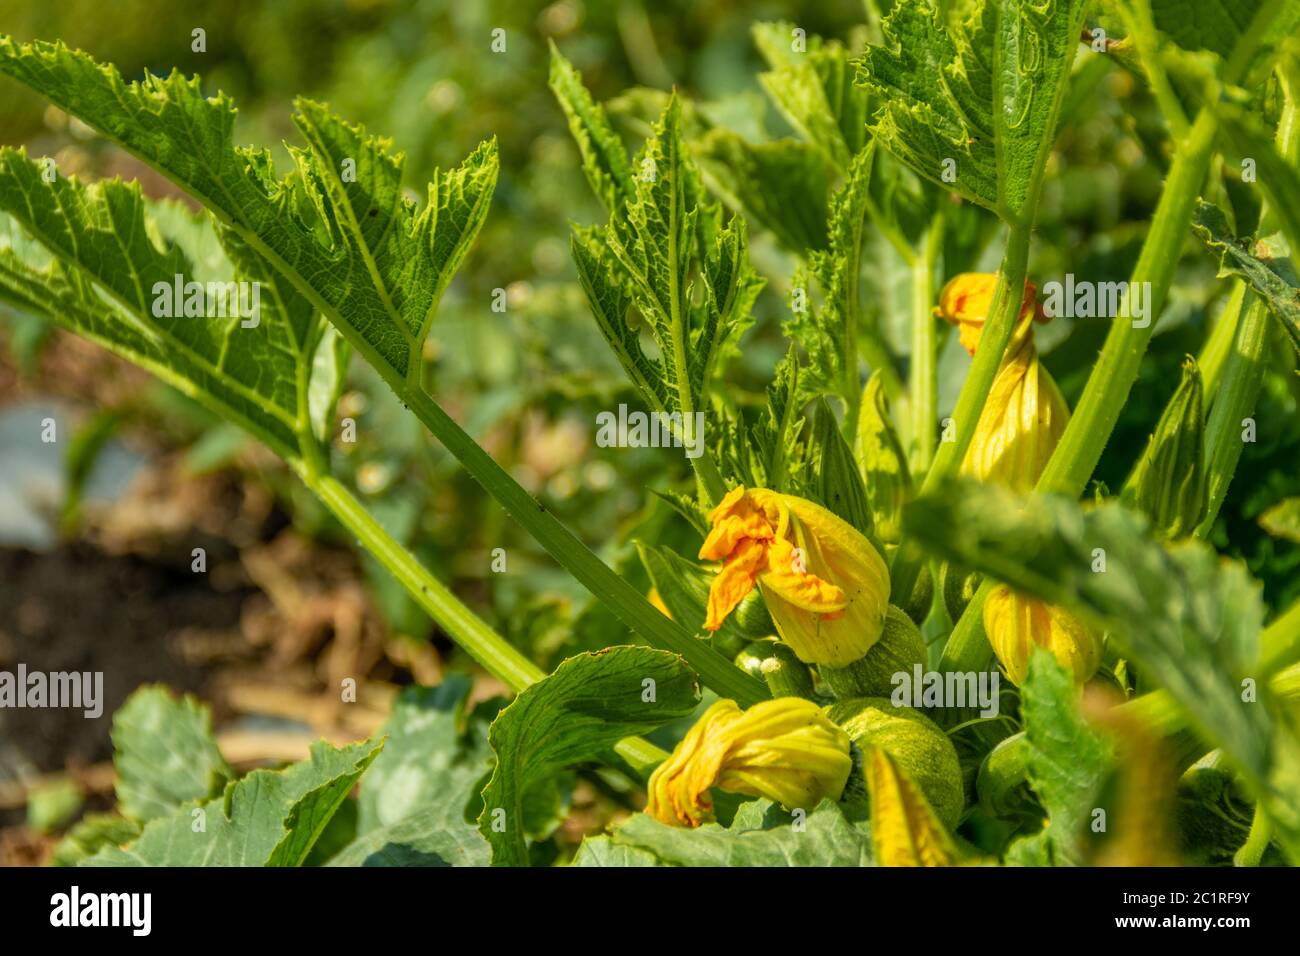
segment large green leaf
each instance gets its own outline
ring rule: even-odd
[[[215,796],[233,774],[220,753],[212,732],[210,711],[189,694],[178,699],[162,686],[150,686],[135,691],[114,715],[111,734],[114,746],[115,788],[120,812],[132,820],[142,823],[173,813],[182,804]]]
[[[653,853],[634,846],[617,844],[608,835],[600,835],[584,839],[571,865],[581,867],[651,867],[663,865]]]
[[[838,805],[825,799],[801,820],[766,799],[747,802],[737,812],[730,828],[712,822],[695,829],[669,826],[642,813],[631,817],[612,832],[613,845],[643,850],[665,864],[687,866],[859,866],[872,864],[871,840],[867,827],[849,822]],[[643,857],[631,856],[636,865],[643,865]]]
[[[236,110],[226,96],[205,97],[197,78],[187,79],[178,73],[126,84],[117,71],[60,44],[21,44],[0,37],[0,71],[29,86],[151,164],[203,202],[275,266],[304,279],[316,304],[352,332],[368,359],[404,377],[418,369],[419,350],[442,293],[486,215],[497,172],[495,144],[483,144],[456,170],[436,176],[423,209],[402,194],[402,159],[388,152],[389,143],[343,122],[311,100],[299,100],[294,120],[311,149],[292,149],[298,174],[276,179],[269,151],[234,147],[232,137]]]
[[[579,148],[585,173],[593,191],[612,215],[636,195],[627,153],[620,139],[610,126],[603,107],[594,101],[576,70],[551,41],[549,86],[565,114],[571,132]]]
[[[763,698],[766,688],[654,610],[645,599],[582,544],[513,479],[422,389],[422,345],[442,293],[483,221],[498,172],[495,143],[484,143],[455,170],[436,173],[423,208],[402,193],[402,158],[389,152],[389,144],[339,120],[318,104],[300,99],[294,120],[310,148],[290,147],[297,172],[277,179],[268,151],[233,146],[234,108],[226,96],[204,97],[198,78],[147,76],[142,82],[126,83],[117,71],[61,44],[22,44],[0,36],[0,71],[22,82],[141,158],[201,201],[244,246],[288,279],[310,305],[332,323],[421,421],[552,555],[622,620],[652,643],[681,652],[713,686],[748,704]],[[711,292],[703,303],[692,303],[690,346],[677,379],[703,382],[732,337],[747,323],[757,280],[744,264],[743,223],[722,230],[715,215],[707,217],[708,248],[702,272]],[[24,305],[33,303],[31,276],[21,274],[6,295]],[[257,429],[247,415],[239,419],[286,457],[294,457],[283,436]],[[535,677],[527,662],[512,661],[508,681],[517,688]],[[300,400],[298,435],[310,434],[311,401]],[[70,307],[88,313],[94,297],[80,288]],[[159,374],[170,373],[169,362],[141,363]],[[48,309],[50,296],[36,296],[36,308]],[[190,379],[174,375],[175,383],[185,387]],[[208,392],[189,387],[202,401]]]
[[[1227,60],[1232,54],[1242,36],[1251,28],[1252,19],[1263,4],[1234,0],[1149,0],[1153,24],[1186,50],[1208,50]],[[1293,35],[1300,26],[1300,3],[1285,0],[1277,5],[1270,22],[1265,26],[1266,40]]]
[[[905,530],[930,553],[969,567],[1084,616],[1109,633],[1155,682],[1169,690],[1207,741],[1223,749],[1267,809],[1289,854],[1300,860],[1300,743],[1286,720],[1277,715],[1267,687],[1258,688],[1258,699],[1243,692],[1244,680],[1256,680],[1263,609],[1258,588],[1240,563],[1221,561],[1209,546],[1193,539],[1166,547],[1152,536],[1146,518],[1114,502],[1086,509],[1075,502],[1058,496],[1022,498],[1000,488],[968,480],[950,481],[905,509]]]
[[[701,698],[696,674],[676,655],[644,647],[624,646],[568,658],[548,677],[522,692],[493,722],[489,738],[498,763],[483,793],[484,808],[478,826],[492,846],[493,865],[526,865],[528,861],[524,807],[525,792],[567,767],[602,758],[619,739],[646,732],[692,713]]]
[[[1044,829],[1014,842],[1007,852],[1007,861],[1024,865],[1077,865],[1082,861],[1080,838],[1087,829],[1110,757],[1109,749],[1102,739],[1087,726],[1079,712],[1078,695],[1069,671],[1059,665],[1050,653],[1038,649],[1031,657],[1027,679],[1020,689],[1022,715],[1027,743],[1026,764],[1028,779],[1048,815]]]
[[[368,741],[338,748],[321,741],[312,746],[310,758],[280,771],[256,770],[238,781],[228,784],[222,796],[194,806],[187,806],[147,824],[138,838],[123,849],[107,847],[83,864],[100,866],[300,866],[341,804],[382,748],[382,742]]]
[[[138,363],[253,433],[284,458],[299,455],[302,408],[299,386],[310,373],[311,359],[323,327],[310,304],[230,232],[217,244],[208,223],[164,205],[156,216],[136,185],[107,180],[87,186],[58,176],[47,182],[42,166],[15,149],[0,149],[0,208],[10,219],[0,231],[0,288],[6,296]],[[186,283],[259,282],[259,315],[255,325],[237,315],[198,317],[156,307],[155,285],[174,290],[177,275]]]
[[[436,805],[417,810],[392,824],[372,829],[359,836],[328,861],[327,866],[402,867],[487,866],[490,858],[488,845],[473,826],[463,820],[449,820],[447,806]]]
[[[866,144],[870,96],[855,84],[853,67],[847,50],[839,43],[805,35],[803,30],[790,23],[758,23],[751,29],[755,42],[771,69],[759,76],[760,81],[787,121],[810,143],[816,146],[837,169],[846,173],[853,158]]]
[[[328,861],[331,866],[405,866],[488,865],[489,847],[471,821],[481,785],[490,768],[490,749],[487,743],[487,720],[466,707],[472,682],[462,675],[449,675],[436,687],[409,687],[400,694],[379,733],[385,740],[385,748],[369,769],[362,784],[356,839]]]
[[[364,834],[381,827],[391,826],[436,804],[449,828],[464,827],[477,836],[472,824],[466,822],[466,813],[490,767],[490,752],[486,737],[486,722],[465,707],[472,682],[464,675],[448,675],[439,686],[406,688],[394,702],[390,716],[377,733],[385,739],[385,747],[367,773],[361,789],[358,833]]]
[[[943,10],[923,0],[899,0],[883,23],[885,46],[869,46],[862,61],[862,78],[882,103],[871,124],[872,132],[887,148],[921,176],[953,190],[1013,221],[1026,216],[1053,140],[1057,114],[1080,37],[1085,7],[1083,0],[979,0],[964,19],[945,23]]]
[[[746,215],[771,231],[786,248],[797,254],[825,248],[828,240],[826,227],[829,187],[826,158],[812,146],[792,139],[784,139],[766,143],[750,143],[730,130],[716,128],[708,132],[696,146],[695,154],[713,184],[743,209]]]

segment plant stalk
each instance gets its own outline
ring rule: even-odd
[[[544,547],[564,568],[652,646],[678,653],[698,672],[703,682],[722,697],[730,697],[744,708],[771,696],[763,683],[745,673],[690,632],[655,609],[642,594],[609,567],[512,478],[429,396],[417,390],[402,396],[418,419],[461,463],[481,486]]]
[[[912,350],[912,364],[910,377],[913,442],[914,454],[912,465],[912,475],[924,478],[933,460],[937,411],[937,389],[936,320],[932,308],[934,276],[943,227],[942,214],[936,214],[923,239],[920,254],[914,257],[911,264]]]
[[[309,475],[301,468],[300,478],[347,530],[388,570],[416,601],[472,658],[516,693],[548,675],[496,632],[460,600],[404,547],[387,533],[347,488],[331,474]],[[642,776],[669,755],[641,738],[630,737],[619,742],[614,749]]]
[[[956,473],[967,452],[983,408],[1015,326],[1023,300],[1031,231],[1029,224],[1017,222],[1009,225],[1007,242],[995,292],[973,361],[954,408],[952,416],[954,440],[941,442],[921,488],[922,494],[932,490],[944,479]],[[891,570],[891,602],[901,604],[910,596],[924,559],[916,550],[905,545],[896,552]]]

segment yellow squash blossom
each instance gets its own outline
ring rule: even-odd
[[[1011,681],[1018,686],[1025,680],[1032,650],[1036,645],[1050,651],[1060,664],[1072,671],[1076,684],[1081,684],[1094,674],[1100,662],[1102,648],[1099,636],[1075,617],[1065,611],[1000,584],[989,593],[983,608],[983,623],[991,645]]]
[[[646,812],[666,824],[696,827],[713,817],[708,792],[711,787],[771,799],[789,809],[814,807],[822,798],[839,799],[851,771],[850,740],[846,733],[828,719],[819,706],[804,698],[782,697],[760,703],[742,712],[732,699],[717,700],[701,717],[666,760],[651,774]]]
[[[732,490],[708,516],[712,527],[699,553],[700,559],[725,562],[710,587],[705,628],[715,632],[757,582],[779,635],[804,663],[844,666],[860,659],[880,637],[888,607],[889,581],[887,565],[872,543],[852,526],[823,507],[799,497],[740,486]]]
[[[1069,409],[1050,374],[1041,363],[1031,338],[1025,337],[1015,342],[996,375],[962,466],[963,473],[1026,493],[1032,490],[1056,447],[1069,419]]]
[[[998,275],[990,273],[960,273],[946,283],[940,294],[938,306],[935,311],[936,316],[958,326],[959,339],[970,355],[975,353],[993,299]],[[1022,326],[1017,329],[1017,336],[1026,333],[1029,320],[1046,321],[1047,317],[1036,300],[1036,287],[1026,279],[1024,298],[1020,314]]]

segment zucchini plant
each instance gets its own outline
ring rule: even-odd
[[[80,181],[20,149],[0,148],[0,296],[136,363],[263,443],[465,651],[517,696],[471,707],[461,678],[401,694],[380,738],[339,748],[320,743],[304,763],[237,777],[223,759],[200,705],[142,689],[114,719],[119,813],[84,820],[61,847],[60,861],[102,865],[535,863],[557,777],[582,764],[616,766],[646,788],[646,810],[584,841],[573,862],[588,865],[922,865],[1300,859],[1300,739],[1294,726],[1300,607],[1268,608],[1247,569],[1206,543],[1237,468],[1268,360],[1295,364],[1300,328],[1288,248],[1300,240],[1300,183],[1295,0],[1268,0],[1202,34],[1174,1],[1119,0],[1098,11],[1083,0],[896,0],[853,47],[780,22],[755,25],[764,89],[792,137],[744,136],[681,91],[640,90],[612,105],[596,101],[573,64],[552,44],[549,83],[606,221],[572,226],[569,251],[590,312],[641,405],[690,463],[691,484],[655,489],[698,544],[687,554],[650,539],[636,544],[654,592],[646,596],[584,545],[477,444],[430,394],[423,355],[443,295],[489,213],[499,165],[493,140],[410,198],[393,145],[308,99],[296,100],[290,171],[277,170],[268,149],[235,145],[235,105],[179,73],[127,83],[113,67],[59,43],[0,41],[0,70],[170,179],[202,208],[146,199],[138,183]],[[385,530],[331,467],[338,402],[356,354],[497,503],[638,639],[567,659],[548,675],[482,620]],[[1106,343],[1072,404],[1040,356],[1042,325],[1075,306],[1030,278],[1035,232],[1074,113],[1110,71],[1149,87],[1166,129],[1167,174],[1128,280],[1114,284]],[[1218,267],[1229,301],[1117,492],[1089,483],[1114,433],[1191,237]],[[1183,844],[1152,848],[1133,836],[1148,809],[1132,794],[1169,749],[1177,752]],[[734,382],[764,296],[785,301],[784,349],[758,402],[741,400]],[[1210,167],[1248,152],[1262,192],[1252,218],[1227,208]],[[939,366],[954,331],[971,361],[945,415]],[[165,768],[167,750],[196,755],[183,774]],[[1208,814],[1233,824],[1188,843]],[[1119,698],[1114,706],[1083,708],[1085,689]],[[631,153],[619,125],[646,135]]]

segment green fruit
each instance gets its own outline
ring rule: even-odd
[[[861,659],[844,667],[819,665],[819,673],[834,694],[841,699],[868,697],[889,696],[894,688],[894,675],[901,672],[911,675],[916,664],[926,665],[927,650],[920,632],[909,616],[900,609],[891,605],[888,610],[880,638]]]
[[[959,620],[980,584],[980,578],[978,574],[950,563],[945,563],[940,573],[940,584],[946,609],[950,618],[954,623]]]
[[[911,708],[895,707],[888,698],[868,697],[836,703],[826,710],[830,719],[842,727],[859,747],[877,746],[893,757],[910,779],[919,787],[942,822],[951,829],[956,825],[964,805],[962,775],[956,751],[946,734],[928,718]]]
[[[755,588],[740,603],[733,616],[736,629],[750,640],[757,640],[775,635],[776,629],[759,589]]]
[[[919,574],[910,595],[900,608],[919,628],[924,622],[930,613],[933,597],[933,579],[928,566],[923,566]]]

